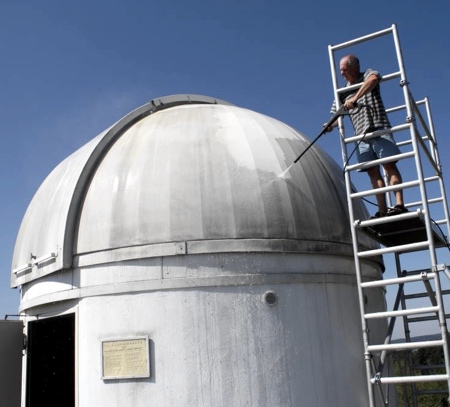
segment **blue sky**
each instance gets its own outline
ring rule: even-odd
[[[0,5],[0,51],[2,56],[0,84],[0,185],[2,196],[0,207],[0,317],[18,312],[19,292],[9,288],[11,260],[16,237],[24,212],[38,187],[55,166],[70,154],[130,111],[152,99],[170,94],[191,93],[212,96],[274,117],[294,127],[313,139],[327,120],[333,96],[327,45],[339,43],[397,25],[410,86],[415,98],[430,98],[447,184],[450,174],[446,159],[450,151],[447,138],[450,53],[448,49],[450,2],[442,0],[421,1],[409,0],[359,2],[238,0],[164,0],[97,0],[69,2],[58,0],[3,0]],[[375,51],[362,47],[357,50],[363,67],[373,67],[384,73],[390,66],[389,58],[393,46],[390,42],[384,54],[384,43]],[[336,132],[320,139],[318,143],[341,165],[340,148]],[[368,188],[368,179],[361,174],[360,184]]]

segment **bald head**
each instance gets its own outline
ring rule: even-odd
[[[355,83],[358,79],[360,75],[360,66],[359,59],[354,55],[348,55],[341,58],[340,63],[340,70],[341,74],[344,78],[346,80],[351,84]]]

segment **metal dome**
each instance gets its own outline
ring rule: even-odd
[[[315,147],[291,168],[286,178],[279,176],[311,141],[303,134],[275,119],[216,99],[200,96],[178,95],[155,100],[132,112],[63,161],[48,177],[34,196],[23,219],[16,242],[12,267],[12,286],[17,286],[62,269],[136,258],[183,254],[233,252],[300,252],[351,255],[352,249],[344,181],[342,171],[326,153]],[[365,208],[361,204],[358,216],[366,218]],[[363,237],[362,244],[371,247],[375,244]]]

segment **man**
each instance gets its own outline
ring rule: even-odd
[[[380,85],[381,75],[376,71],[368,68],[364,73],[360,73],[360,66],[358,58],[353,55],[347,55],[340,60],[340,73],[347,82],[347,86],[362,83],[361,87],[345,97],[344,105],[347,110],[356,109],[357,103],[364,105],[349,116],[352,122],[356,135],[362,135],[377,130],[390,128],[391,126],[385,110],[380,91]],[[388,133],[381,136],[360,141],[357,148],[358,162],[366,162],[399,154],[400,151],[394,140],[392,134]],[[396,204],[393,208],[387,208],[385,193],[376,195],[378,210],[372,218],[400,214],[408,211],[404,204],[402,190],[396,190],[395,194]],[[395,162],[383,163],[389,185],[401,184],[402,179]],[[386,187],[378,165],[367,169],[373,189]],[[337,121],[326,130],[330,133],[337,125]],[[331,113],[336,113],[336,106],[334,102]]]

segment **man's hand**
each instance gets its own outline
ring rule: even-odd
[[[350,109],[356,108],[357,104],[357,99],[353,97],[345,101],[344,105],[347,110],[352,110]]]
[[[336,127],[337,127],[337,123],[336,122],[331,125],[328,125],[328,123],[324,123],[323,126],[323,127],[327,133],[332,132],[335,126]]]

